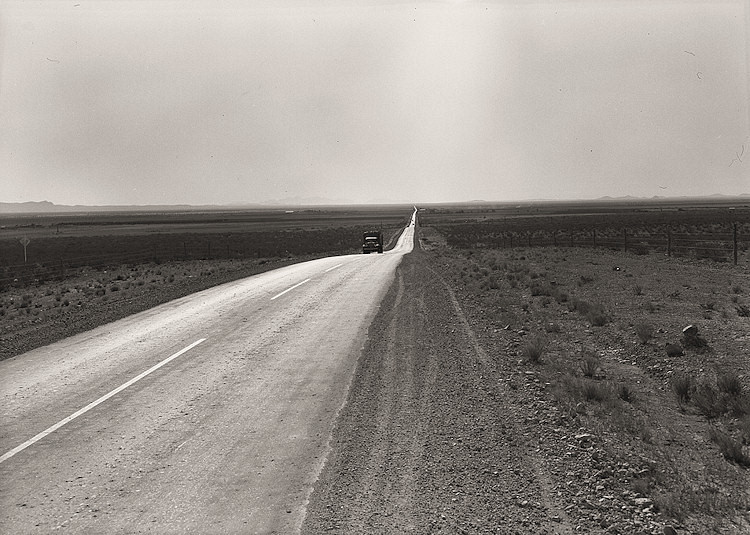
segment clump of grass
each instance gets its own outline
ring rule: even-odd
[[[646,323],[639,323],[635,325],[635,331],[638,338],[642,344],[647,344],[654,336],[655,331],[654,327],[650,324]]]
[[[726,460],[737,464],[744,467],[750,467],[750,457],[743,452],[742,444],[727,434],[714,427],[709,430],[709,438],[718,446],[720,451]]]
[[[677,398],[680,403],[686,403],[690,401],[693,382],[692,377],[686,374],[679,374],[672,377],[671,381],[671,387]]]
[[[737,397],[741,395],[743,391],[743,386],[741,380],[735,373],[729,372],[722,372],[717,374],[717,386],[720,392],[722,392],[732,397]]]
[[[704,382],[696,385],[691,395],[692,401],[699,410],[707,419],[711,420],[720,416],[726,411],[726,404],[723,398],[715,388],[709,383]]]
[[[543,354],[546,346],[546,341],[540,337],[539,337],[526,341],[522,350],[522,354],[527,361],[536,364],[541,363]]]
[[[530,291],[532,296],[552,296],[552,289],[550,285],[546,283],[536,282],[531,285]]]
[[[594,326],[602,326],[606,324],[608,320],[604,307],[601,303],[590,303],[584,300],[575,298],[569,306],[570,309],[577,312],[583,316]]]
[[[581,373],[586,377],[592,378],[596,376],[596,374],[600,367],[600,361],[598,357],[593,354],[588,353],[583,356],[580,365]]]
[[[633,286],[633,292],[635,296],[639,296],[643,295],[643,288],[641,285],[637,284]]]
[[[609,398],[610,393],[605,385],[599,382],[588,379],[583,379],[579,382],[581,395],[588,401],[594,401],[601,402]]]
[[[736,307],[736,311],[738,316],[741,317],[750,317],[750,309],[747,305],[741,304]]]

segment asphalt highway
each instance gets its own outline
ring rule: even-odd
[[[414,216],[393,250],[382,254],[338,256],[297,264],[206,290],[5,361],[0,362],[0,533],[43,533],[59,529],[67,533],[296,533],[304,518],[307,501],[326,458],[333,423],[344,402],[368,328],[404,254],[413,248]]]

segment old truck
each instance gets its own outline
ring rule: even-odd
[[[383,236],[381,231],[368,231],[363,233],[363,241],[362,250],[364,254],[368,254],[374,252],[383,253]]]

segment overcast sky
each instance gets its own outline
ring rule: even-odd
[[[225,204],[316,197],[348,202],[403,201],[418,203],[475,200],[567,199],[626,196],[735,194],[750,193],[749,61],[750,1],[474,1],[320,0],[214,1],[0,1],[0,202],[51,201],[60,204]]]

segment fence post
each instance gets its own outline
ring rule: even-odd
[[[553,232],[553,243],[556,248],[557,246],[557,232],[555,229]]]
[[[511,233],[510,236],[510,248],[513,248],[513,233]]]
[[[668,257],[672,257],[672,242],[671,229],[668,229],[667,234],[667,251]]]
[[[527,232],[528,244],[529,247],[531,247],[532,243],[531,236],[531,232]]]
[[[596,238],[596,230],[594,227],[593,232],[593,246],[595,249],[597,245]]]
[[[628,248],[627,233],[627,229],[626,227],[623,231],[624,239],[624,252],[627,252]]]
[[[738,265],[738,226],[736,222],[733,225],[733,251],[734,265]]]

